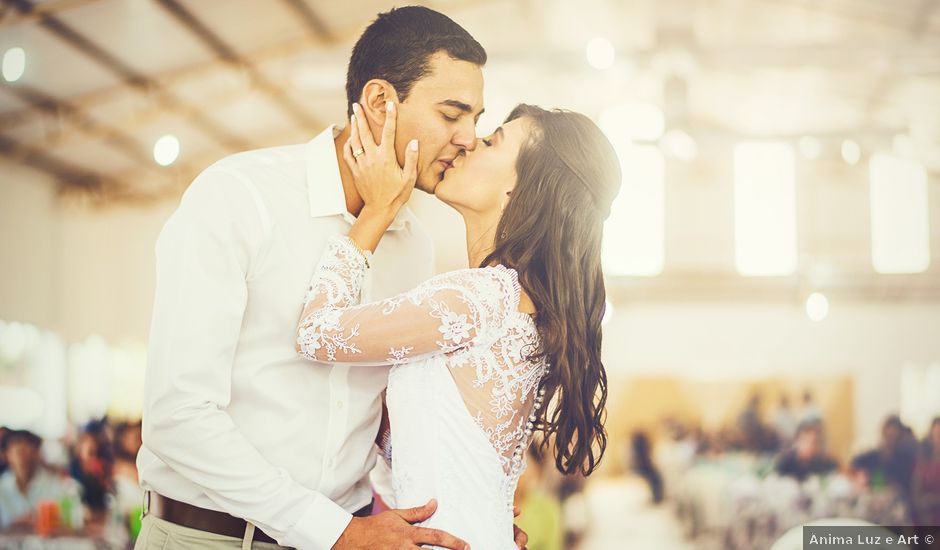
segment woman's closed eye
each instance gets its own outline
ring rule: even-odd
[[[481,139],[482,142],[488,147],[493,147],[497,138],[501,140],[503,139],[503,129],[501,125],[500,127],[487,138]]]

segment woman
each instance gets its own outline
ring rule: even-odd
[[[107,518],[108,500],[114,489],[113,480],[114,461],[109,440],[109,427],[106,419],[89,421],[78,438],[70,464],[70,474],[81,486],[82,502],[89,510],[92,523],[103,523]]]
[[[392,479],[397,507],[416,506],[436,497],[438,510],[424,525],[446,530],[479,549],[513,548],[512,501],[525,450],[535,430],[545,431],[545,447],[553,442],[554,462],[563,473],[592,473],[607,446],[603,423],[607,380],[600,356],[605,294],[600,258],[603,223],[620,183],[619,162],[610,144],[597,127],[583,115],[519,105],[493,135],[452,163],[434,194],[459,212],[466,223],[468,264],[477,267],[442,274],[397,297],[360,306],[360,291],[372,251],[413,188],[417,148],[414,141],[407,148],[404,171],[398,167],[388,126],[381,146],[374,145],[367,124],[354,114],[345,156],[366,204],[347,237],[332,240],[313,277],[298,334],[298,352],[315,361],[362,364],[395,364],[389,375],[387,402],[394,453]]]

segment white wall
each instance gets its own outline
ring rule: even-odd
[[[177,203],[175,198],[145,206],[124,205],[93,208],[66,197],[60,198],[53,182],[30,171],[5,163],[0,168],[0,259],[3,267],[0,273],[0,319],[28,322],[43,328],[57,331],[68,340],[78,340],[97,333],[113,341],[144,341],[148,333],[154,281],[153,247],[161,227]]]
[[[163,225],[176,206],[177,200],[172,199],[147,207],[127,205],[94,210],[66,204],[60,210],[62,228],[60,258],[63,276],[58,279],[58,293],[62,296],[60,308],[60,325],[62,332],[72,338],[82,338],[91,333],[98,333],[113,341],[145,341],[149,331],[154,285],[154,245]]]
[[[20,320],[47,327],[54,325],[58,319],[58,306],[56,297],[59,266],[60,221],[57,215],[57,195],[55,183],[32,172],[9,163],[1,163],[0,168],[0,319]]]

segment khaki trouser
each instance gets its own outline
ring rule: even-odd
[[[274,544],[259,542],[252,542],[251,525],[246,530],[246,537],[242,539],[206,532],[177,525],[147,514],[143,519],[140,533],[135,545],[135,550],[191,550],[236,549],[272,550],[285,548]]]

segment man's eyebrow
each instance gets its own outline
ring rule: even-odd
[[[453,107],[465,112],[468,113],[472,112],[472,107],[468,104],[455,100],[445,100],[438,103],[439,105],[443,105]]]
[[[472,113],[473,109],[470,105],[460,101],[456,100],[445,100],[438,103],[440,105],[447,106],[459,109],[465,113]],[[474,118],[475,124],[480,118],[485,111],[485,108],[480,110]]]

